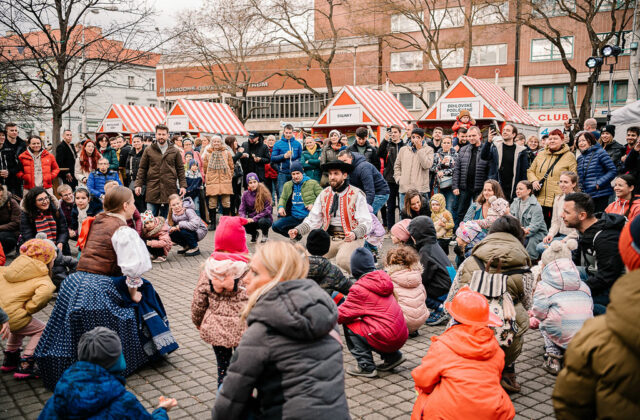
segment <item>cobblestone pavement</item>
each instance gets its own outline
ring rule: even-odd
[[[215,398],[216,380],[217,375],[213,350],[201,340],[198,332],[191,322],[190,307],[193,290],[197,282],[200,265],[213,248],[213,233],[201,243],[202,257],[185,257],[177,255],[173,249],[166,263],[154,264],[154,268],[146,277],[151,281],[163,300],[171,325],[172,331],[181,347],[164,361],[145,368],[127,379],[127,388],[134,393],[149,410],[156,406],[160,394],[177,398],[179,405],[169,413],[171,419],[191,418],[196,419],[208,419]],[[422,326],[418,338],[410,338],[402,350],[409,359],[392,373],[381,373],[379,378],[371,379],[346,376],[345,385],[351,416],[355,419],[409,419],[415,398],[411,370],[419,365],[429,346],[431,336],[442,333],[445,326],[435,327]],[[550,398],[555,378],[541,369],[543,342],[538,331],[527,331],[523,351],[516,364],[516,369],[523,392],[512,397],[518,419],[537,419],[554,417]],[[52,393],[44,389],[40,380],[17,381],[9,374],[1,374],[0,379],[0,419],[35,419]],[[45,321],[49,318],[55,300],[35,317]],[[345,346],[344,351],[345,366],[355,363]]]

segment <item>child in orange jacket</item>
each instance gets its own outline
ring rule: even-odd
[[[454,136],[457,145],[458,134],[458,130],[461,128],[469,129],[471,126],[475,126],[476,124],[475,120],[470,116],[470,112],[466,109],[462,109],[456,118],[456,122],[453,124],[452,128]]]
[[[451,302],[444,304],[453,319],[453,325],[440,336],[432,337],[432,343],[420,366],[413,370],[412,374],[418,395],[412,414],[411,419],[441,418],[466,420],[471,418],[484,419],[512,419],[515,415],[515,410],[510,399],[500,384],[501,375],[504,365],[504,354],[489,326],[498,326],[502,324],[500,318],[490,312],[487,298],[465,286],[457,294]]]

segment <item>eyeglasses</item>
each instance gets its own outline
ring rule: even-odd
[[[46,197],[37,198],[36,201],[40,203],[48,202],[51,199],[48,196]]]

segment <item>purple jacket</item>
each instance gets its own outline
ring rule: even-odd
[[[178,226],[180,229],[184,229],[197,232],[198,241],[202,240],[207,235],[207,226],[196,213],[193,201],[189,196],[183,200],[183,206],[185,210],[180,216],[172,213],[171,217],[174,224]]]
[[[239,209],[239,215],[246,218],[250,218],[256,220],[263,218],[267,218],[268,220],[272,222],[272,206],[271,202],[266,202],[262,211],[258,213],[256,213],[255,209],[256,191],[246,190],[243,194],[241,199],[241,203]]]

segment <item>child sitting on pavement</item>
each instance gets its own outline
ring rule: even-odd
[[[0,305],[6,312],[9,317],[10,334],[4,355],[4,360],[0,369],[4,372],[11,372],[15,370],[14,377],[18,379],[27,379],[37,377],[35,371],[35,361],[33,354],[45,328],[46,324],[32,316],[45,307],[52,297],[55,287],[50,278],[50,270],[53,265],[57,248],[52,241],[40,239],[31,239],[23,244],[20,248],[20,255],[7,267],[0,271]],[[25,337],[30,337],[21,357],[20,348]]]
[[[141,215],[143,224],[143,228],[141,237],[145,242],[147,249],[152,256],[151,261],[153,262],[160,263],[165,262],[172,246],[172,241],[169,232],[169,227],[162,216],[154,217],[152,212],[148,210]]]
[[[352,286],[345,302],[338,307],[338,323],[344,325],[344,333],[347,346],[357,362],[357,367],[347,369],[348,374],[372,378],[377,377],[378,371],[390,371],[401,364],[406,360],[400,350],[408,338],[408,329],[400,306],[393,295],[394,284],[388,274],[381,270],[376,270],[374,259],[370,251],[365,248],[358,248],[353,253],[350,261],[352,274],[357,279],[356,283]],[[383,360],[382,364],[376,365],[373,358],[372,351],[379,353]]]
[[[345,295],[348,294],[353,282],[344,275],[340,268],[330,262],[327,258],[323,257],[329,251],[331,239],[329,234],[324,229],[315,229],[310,232],[307,239],[306,245],[309,256],[309,267],[308,278],[313,280],[333,297],[336,304],[342,303]]]
[[[487,299],[479,293],[471,291],[466,285],[456,295],[451,302],[444,305],[453,318],[453,325],[442,334],[431,338],[432,343],[420,366],[414,369],[412,373],[418,397],[414,405],[411,419],[416,420],[424,418],[453,419],[512,419],[515,415],[515,410],[509,397],[499,383],[504,365],[504,353],[489,326],[502,326],[501,319],[490,311]]]
[[[390,236],[393,244],[407,243],[411,237],[409,232],[408,227],[412,219],[404,219],[399,222],[393,225],[390,231]]]
[[[174,398],[159,397],[158,408],[150,414],[134,395],[125,388],[125,380],[121,373],[127,368],[120,339],[115,332],[105,327],[97,327],[81,336],[78,345],[78,361],[66,370],[56,385],[53,395],[47,402],[38,418],[43,420],[69,418],[136,419],[168,419],[167,412],[178,404]]]

